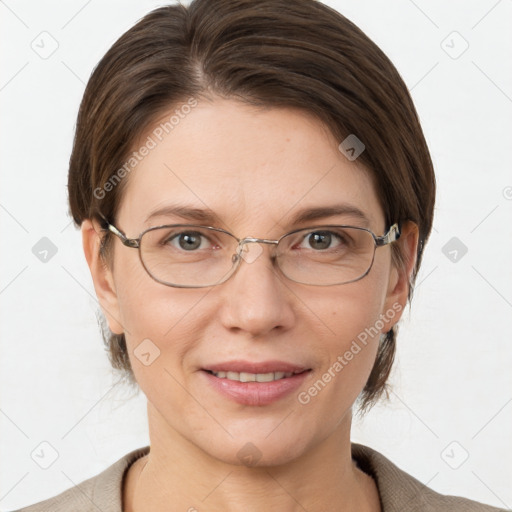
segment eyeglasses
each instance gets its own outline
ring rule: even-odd
[[[400,236],[400,228],[398,223],[393,224],[384,236],[376,236],[370,229],[343,225],[324,225],[294,230],[275,240],[248,237],[240,239],[223,229],[200,225],[182,224],[164,225],[148,228],[136,238],[130,238],[105,219],[103,230],[111,232],[119,238],[125,246],[138,249],[141,263],[152,279],[167,286],[182,288],[198,288],[222,284],[233,275],[243,259],[250,264],[263,252],[261,248],[250,252],[245,250],[248,243],[271,244],[275,245],[271,258],[284,276],[295,282],[309,285],[326,286],[345,284],[356,281],[367,275],[373,264],[376,249],[396,241]]]

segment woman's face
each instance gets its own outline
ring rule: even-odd
[[[150,431],[159,439],[181,439],[189,446],[224,462],[240,464],[245,454],[259,459],[259,464],[285,463],[305,454],[312,448],[349,429],[351,407],[366,382],[375,359],[380,333],[388,331],[398,320],[406,299],[407,286],[391,263],[391,246],[376,249],[372,270],[360,281],[342,285],[314,286],[292,282],[277,272],[270,258],[272,246],[249,244],[255,259],[243,260],[235,275],[219,286],[192,289],[168,287],[155,281],[143,270],[137,250],[126,247],[115,237],[113,272],[108,274],[112,290],[95,278],[98,295],[113,331],[125,333],[132,366],[138,383],[147,397],[150,414]],[[326,224],[345,224],[368,227],[378,236],[385,233],[384,216],[372,181],[363,168],[345,157],[338,149],[338,143],[318,121],[294,109],[257,109],[234,101],[220,100],[199,103],[159,140],[153,133],[160,121],[141,140],[140,148],[150,134],[156,144],[131,172],[115,225],[129,237],[136,237],[148,227],[172,223],[212,224],[182,217],[159,215],[146,220],[154,210],[173,205],[212,210],[216,215],[213,226],[224,228],[240,238],[248,236],[275,239],[297,228]],[[281,361],[307,370],[287,394],[254,404],[218,390],[218,379],[204,370],[231,361],[257,362]],[[292,225],[291,219],[302,210],[347,204],[363,211],[369,224],[347,213]],[[169,120],[172,111],[161,118],[162,123]]]

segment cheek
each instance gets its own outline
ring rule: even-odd
[[[155,281],[146,272],[135,253],[135,257],[122,259],[116,262],[117,275],[115,275],[116,289],[119,308],[120,320],[125,330],[125,337],[131,358],[144,348],[138,346],[146,342],[148,350],[154,344],[153,353],[163,353],[169,349],[168,345],[172,342],[173,353],[179,358],[184,351],[197,339],[196,332],[199,324],[198,317],[201,309],[199,305],[205,293],[204,291],[182,289],[169,287]],[[136,359],[132,365],[135,371],[139,365]],[[186,337],[182,336],[184,332],[188,333]]]
[[[331,341],[341,349],[345,348],[354,339],[364,339],[365,336],[360,334],[370,331],[373,336],[368,335],[369,343],[374,338],[378,340],[379,335],[375,335],[375,329],[369,329],[373,326],[376,326],[381,310],[385,293],[384,280],[375,272],[373,275],[368,275],[360,281],[344,285],[336,289],[328,290],[322,297],[321,318],[329,328]]]
[[[324,403],[344,401],[350,402],[355,399],[364,386],[374,363],[383,326],[380,320],[382,301],[382,280],[367,277],[362,280],[346,285],[323,295],[315,310],[319,312],[318,319],[312,329],[317,335],[317,350],[323,352],[322,360],[323,364],[316,377],[322,381],[315,384],[318,393],[325,388],[329,388],[325,397]],[[314,394],[316,390],[308,389],[307,394]]]

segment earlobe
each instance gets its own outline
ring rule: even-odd
[[[116,334],[122,334],[124,330],[120,320],[120,311],[112,271],[100,255],[101,231],[99,224],[95,221],[90,219],[86,219],[82,223],[81,227],[83,248],[86,260],[88,264],[97,297],[103,312],[107,320],[111,331]]]

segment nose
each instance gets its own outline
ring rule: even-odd
[[[292,326],[294,321],[294,313],[292,305],[293,296],[285,277],[281,275],[271,256],[274,246],[273,244],[250,242],[243,244],[243,250],[240,254],[241,260],[235,273],[219,287],[223,299],[220,314],[221,321],[227,329],[245,331],[249,333],[254,337],[263,337],[274,329],[286,330]]]

